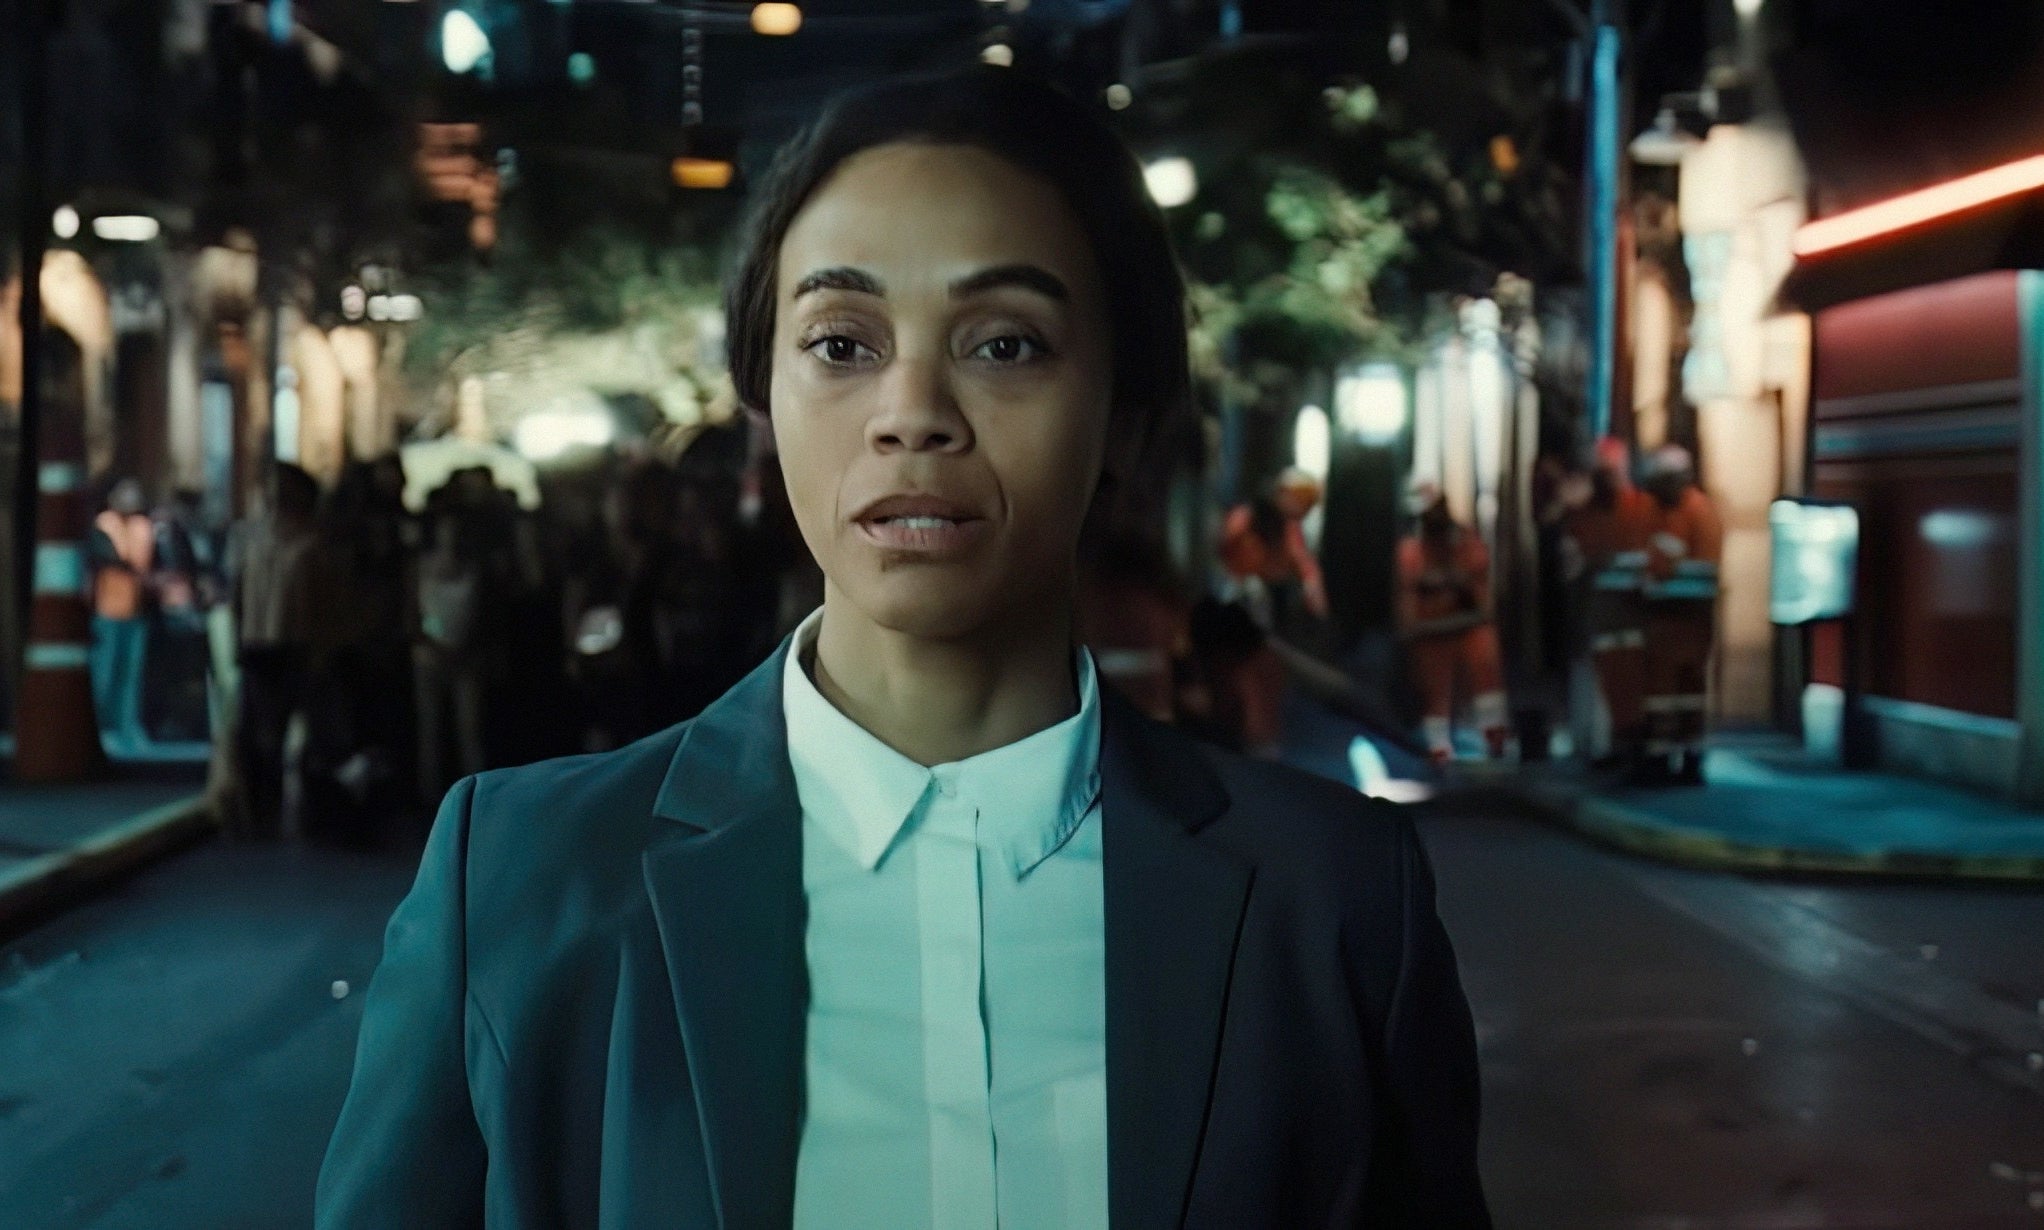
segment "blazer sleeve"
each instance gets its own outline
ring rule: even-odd
[[[1480,1082],[1474,1027],[1449,939],[1436,910],[1434,879],[1428,858],[1410,822],[1401,823],[1404,939],[1402,959],[1384,1031],[1384,1093],[1371,1172],[1370,1224],[1430,1230],[1489,1230],[1491,1223],[1478,1168]]]
[[[469,1095],[465,909],[466,848],[475,779],[468,777],[450,789],[433,824],[415,883],[389,920],[382,957],[367,990],[352,1082],[317,1181],[314,1221],[318,1230],[481,1226],[487,1153]]]

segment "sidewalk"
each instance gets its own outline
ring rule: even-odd
[[[0,778],[0,937],[14,934],[38,916],[72,902],[96,886],[212,829],[215,823],[202,798],[206,767],[183,758],[158,757],[150,761],[116,763],[103,779],[75,786],[26,786]]]
[[[1401,801],[1419,801],[1433,793],[1505,797],[1598,842],[1665,861],[1716,870],[2044,883],[2044,812],[2025,810],[1980,794],[1916,778],[1839,768],[1810,759],[1797,742],[1783,735],[1722,736],[1710,747],[1704,787],[1628,787],[1567,759],[1520,765],[1461,758],[1441,781],[1413,754],[1377,740],[1389,778],[1374,787],[1360,779],[1352,745],[1372,731],[1293,689],[1285,700],[1285,759],[1296,766]]]
[[[1567,763],[1504,767],[1458,766],[1460,784],[1502,789],[1595,840],[1644,855],[1693,866],[1728,870],[2044,882],[2044,814],[1933,781],[1866,771],[1848,771],[1810,759],[1796,743],[1780,736],[1729,736],[1713,744],[1708,757],[1706,786],[1648,788],[1619,785]]]

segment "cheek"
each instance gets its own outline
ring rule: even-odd
[[[773,413],[775,443],[788,500],[801,534],[814,552],[819,552],[824,544],[818,534],[827,530],[833,519],[840,467],[830,451],[828,442],[809,429],[795,407],[778,405]]]
[[[989,453],[998,455],[996,466],[1011,497],[1028,515],[1028,523],[1061,526],[1083,520],[1103,465],[1107,431],[1105,410],[1081,398],[1054,406],[1042,406],[1032,425],[1027,419],[1011,430],[998,431],[998,439],[981,438]]]
[[[814,454],[799,446],[791,450],[784,448],[781,454],[785,481],[788,487],[790,504],[800,529],[812,545],[817,545],[816,532],[828,523],[835,498],[835,478],[833,470]]]

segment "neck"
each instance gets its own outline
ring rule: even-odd
[[[819,692],[843,713],[892,748],[924,766],[954,762],[1017,741],[1071,717],[1079,707],[1072,665],[1073,621],[1069,602],[1052,605],[1049,610],[1006,619],[957,638],[934,640],[884,628],[861,615],[835,587],[827,585],[824,612],[815,649],[814,679]]]

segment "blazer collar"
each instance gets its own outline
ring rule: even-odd
[[[790,1226],[800,1128],[807,999],[800,819],[781,712],[779,671],[788,649],[785,640],[780,649],[687,726],[657,795],[655,814],[673,823],[657,826],[643,859],[644,877],[666,964],[715,1203],[723,1230]]]
[[[780,679],[791,639],[687,727],[656,797],[655,814],[673,823],[658,826],[644,857],[645,881],[664,954],[723,1230],[790,1224],[801,1126],[807,986],[800,811],[788,755]],[[1117,1230],[1176,1227],[1183,1218],[1213,1082],[1226,992],[1253,872],[1243,859],[1194,835],[1228,807],[1228,795],[1192,741],[1145,718],[1110,689],[1101,689],[1101,775],[1106,981],[1110,1217]]]
[[[1245,858],[1196,834],[1228,808],[1230,798],[1204,755],[1190,738],[1141,714],[1115,692],[1103,690],[1102,792],[1109,1179],[1109,1219],[1116,1230],[1161,1230],[1182,1225],[1208,1115],[1234,958],[1254,869]]]

